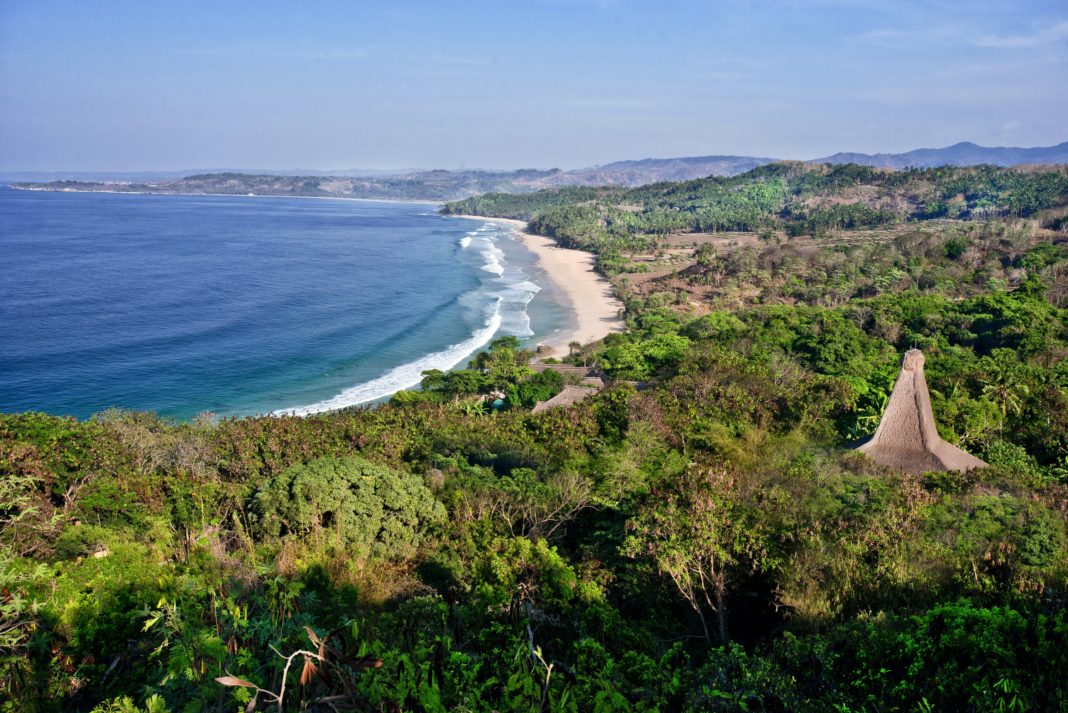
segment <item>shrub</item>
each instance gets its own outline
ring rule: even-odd
[[[106,549],[107,543],[116,538],[116,531],[106,528],[87,524],[69,527],[65,529],[56,541],[55,554],[60,559],[74,559],[78,557],[90,556],[98,551]]]
[[[445,521],[445,509],[418,476],[376,465],[362,458],[361,457],[323,458],[292,467],[267,481],[255,495],[254,509],[258,518],[256,528],[261,537],[312,537],[318,540],[328,532],[342,543],[370,554],[403,556],[423,542],[425,528]]]

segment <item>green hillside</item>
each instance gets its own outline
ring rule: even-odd
[[[26,711],[372,710],[379,711],[809,711],[1060,710],[1068,708],[1068,246],[1063,217],[1068,178],[1063,170],[1018,171],[986,167],[898,172],[775,164],[739,177],[626,189],[572,188],[521,195],[492,194],[449,205],[447,211],[530,219],[532,229],[595,252],[627,306],[628,331],[576,349],[565,360],[598,367],[609,386],[583,403],[535,414],[530,407],[563,388],[568,376],[534,372],[515,339],[498,339],[465,370],[427,373],[423,390],[399,394],[382,407],[311,416],[166,422],[150,414],[107,412],[85,422],[37,413],[0,415],[0,709]],[[922,348],[939,435],[991,464],[978,471],[907,476],[879,467],[851,449],[875,429],[906,349]]]
[[[791,235],[821,235],[836,229],[858,229],[937,219],[981,219],[995,217],[1028,217],[1046,209],[1065,206],[1068,201],[1068,174],[1063,167],[1029,171],[984,166],[960,168],[951,167],[894,171],[849,164],[837,166],[776,162],[733,177],[715,177],[678,183],[664,183],[631,189],[564,188],[525,194],[488,194],[445,205],[444,212],[517,218],[530,221],[532,231],[557,238],[563,245],[602,252],[646,248],[664,234],[728,231],[784,231]]]

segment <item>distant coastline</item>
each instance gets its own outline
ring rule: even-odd
[[[196,174],[178,178],[159,180],[78,180],[66,179],[43,182],[11,181],[12,188],[35,191],[74,191],[190,195],[238,195],[341,198],[446,201],[498,191],[528,191],[547,186],[540,183],[556,175],[556,171],[516,171],[502,172],[471,170],[454,171],[434,170],[399,175],[355,177],[347,176],[283,175],[231,172]]]
[[[444,200],[404,198],[368,198],[341,196],[320,196],[262,193],[218,193],[196,192],[146,191],[81,188],[36,187],[25,183],[2,184],[12,190],[32,192],[85,193],[127,195],[207,197],[248,198],[279,198],[350,201],[365,202],[383,202],[440,206],[444,204]]]

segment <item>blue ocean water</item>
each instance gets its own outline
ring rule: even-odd
[[[514,334],[531,343],[557,329],[568,319],[567,310],[529,252],[494,224],[435,215],[433,205],[257,197],[173,196],[18,191],[0,187],[0,412],[35,410],[85,417],[111,407],[152,411],[183,419],[205,411],[225,416],[277,412],[310,413],[373,401],[418,383],[424,369],[460,366],[496,334]]]

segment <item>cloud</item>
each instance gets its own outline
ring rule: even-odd
[[[1042,47],[1064,41],[1068,41],[1068,21],[1062,20],[1050,26],[1030,34],[1018,35],[981,35],[973,39],[972,44],[980,47],[1013,49]]]
[[[929,26],[924,28],[916,27],[905,28],[885,27],[875,29],[848,37],[847,41],[864,45],[872,45],[890,49],[907,50],[936,47],[940,45],[959,43],[960,30],[949,26]]]
[[[1020,77],[1031,77],[1040,83],[1064,73],[1065,62],[1062,58],[1047,53],[1036,56],[1030,55],[1009,59],[1001,55],[985,55],[982,61],[950,61],[931,71],[928,76],[934,79],[955,82],[968,82],[988,86],[1000,85],[1011,86],[1018,85]],[[1054,80],[1054,86],[1059,84]]]
[[[291,47],[260,44],[236,44],[228,46],[212,46],[192,47],[179,50],[179,54],[190,56],[233,58],[245,58],[301,61],[305,60],[338,61],[364,60],[370,58],[370,52],[361,48],[325,46]]]
[[[1010,119],[1002,124],[999,133],[1003,135],[1011,135],[1016,133],[1024,126],[1023,122],[1017,119]]]

